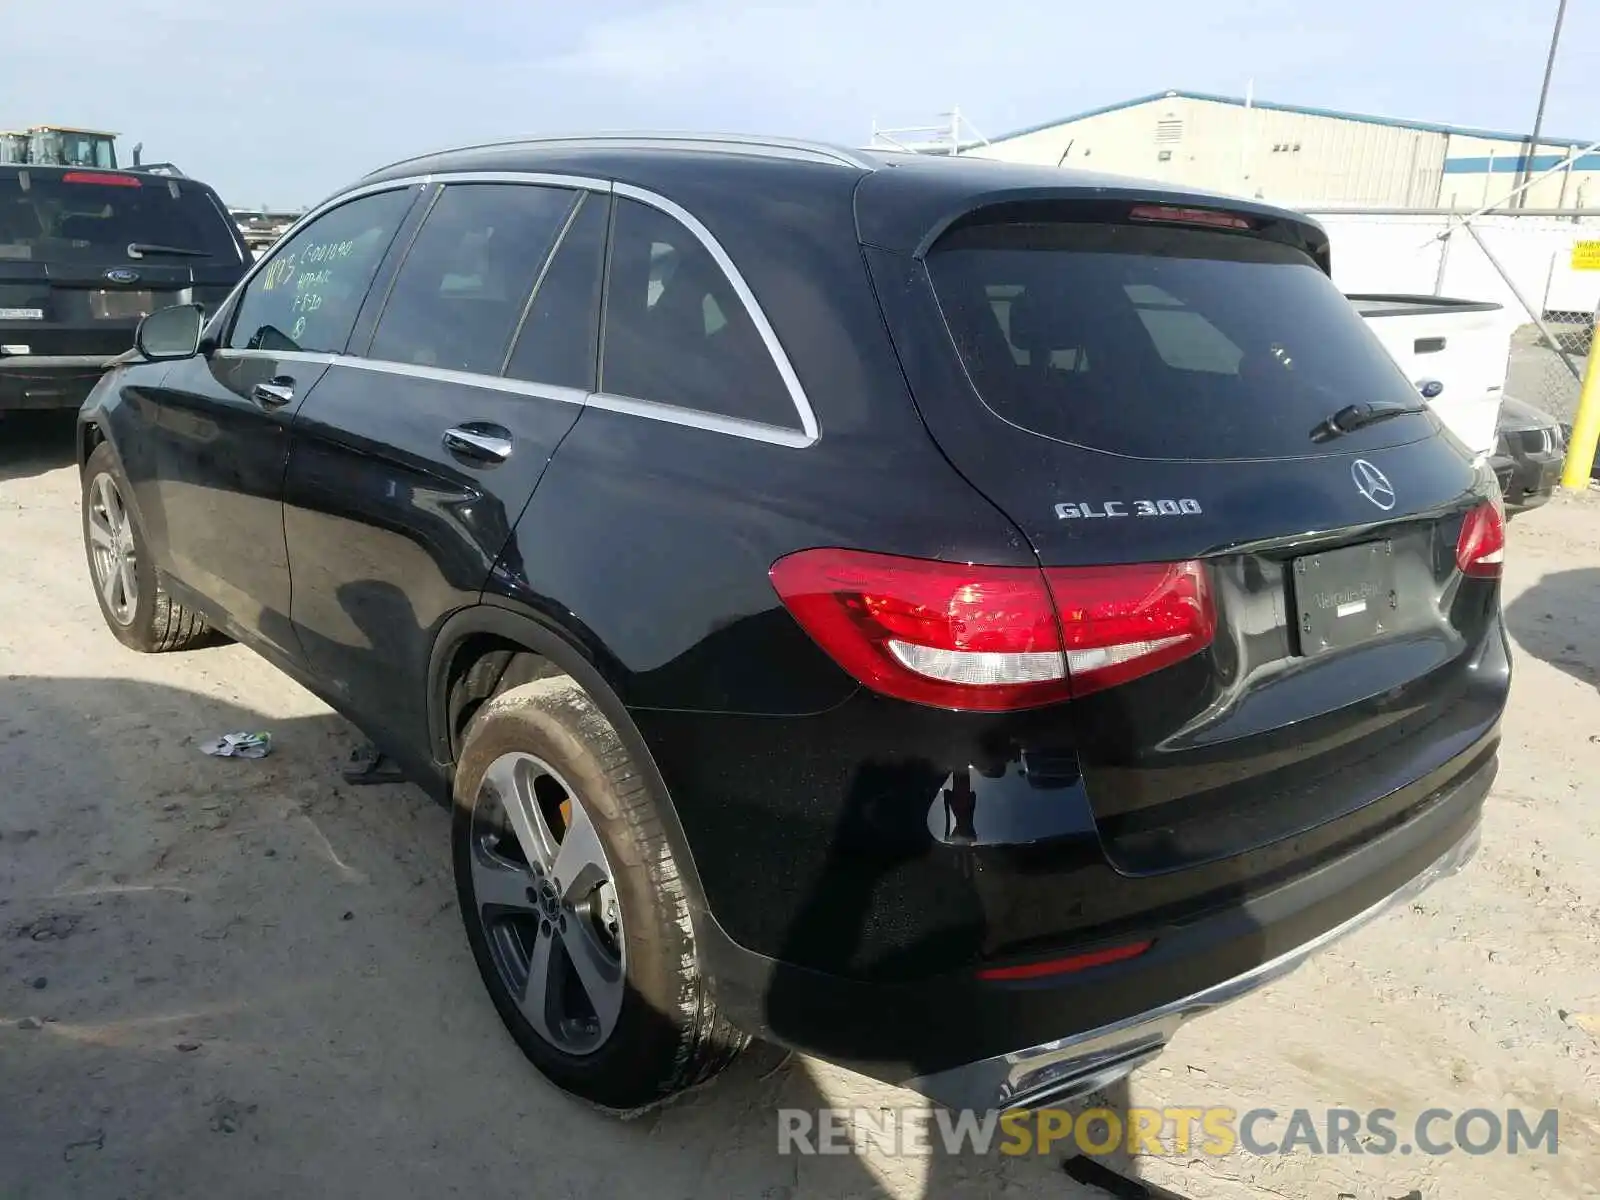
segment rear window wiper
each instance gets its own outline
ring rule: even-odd
[[[1328,441],[1342,435],[1391,418],[1425,413],[1429,411],[1426,405],[1382,404],[1361,403],[1349,405],[1330,415],[1313,428],[1311,435],[1312,440],[1319,443]]]
[[[135,242],[128,245],[127,250],[128,255],[134,259],[149,254],[173,255],[195,257],[210,257],[210,253],[204,250],[150,243]]]

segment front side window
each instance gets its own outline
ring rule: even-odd
[[[557,187],[504,184],[462,184],[448,186],[431,209],[399,270],[367,353],[369,358],[490,375],[499,375],[521,316],[547,257],[580,195]]]
[[[265,266],[252,277],[240,300],[228,344],[233,349],[342,353],[372,280],[412,202],[413,192],[403,189],[359,197],[324,214],[277,248]]]
[[[603,338],[601,391],[779,427],[797,428],[797,412],[771,354],[725,272],[703,243],[676,219],[643,203],[619,197],[616,202]]]

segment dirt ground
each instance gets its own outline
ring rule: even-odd
[[[461,931],[448,867],[446,814],[407,785],[350,789],[338,777],[355,732],[305,692],[237,645],[151,658],[123,650],[104,629],[85,577],[69,422],[0,422],[0,805],[0,1197],[117,1200],[235,1197],[639,1196],[1102,1196],[1064,1175],[1059,1158],[794,1157],[777,1153],[777,1107],[913,1105],[916,1098],[813,1061],[755,1056],[681,1103],[625,1125],[591,1114],[544,1086],[505,1036],[477,980]],[[1166,1057],[1139,1072],[1114,1100],[1153,1105],[1392,1108],[1406,1121],[1426,1108],[1560,1109],[1559,1154],[1139,1157],[1131,1169],[1185,1197],[1385,1200],[1596,1195],[1600,1175],[1600,850],[1600,503],[1563,500],[1513,522],[1505,598],[1518,672],[1481,854],[1468,868],[1263,993],[1186,1027]],[[226,731],[270,729],[277,749],[261,762],[206,758],[199,744]]]

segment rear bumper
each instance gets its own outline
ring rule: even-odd
[[[1180,1026],[1189,1019],[1235,1000],[1288,975],[1314,955],[1397,906],[1406,903],[1438,880],[1454,874],[1472,858],[1479,845],[1479,828],[1475,823],[1468,833],[1418,875],[1382,899],[1325,932],[1249,970],[1183,998],[1116,1024],[1041,1044],[908,1081],[906,1086],[950,1108],[1031,1109],[1049,1102],[1066,1101],[1112,1083],[1161,1053]]]
[[[119,355],[94,354],[90,355],[38,355],[0,356],[0,410],[76,408],[81,405],[107,368],[118,359]]]
[[[1397,817],[1316,866],[1229,902],[1167,919],[1125,939],[1153,937],[1152,948],[1135,958],[1065,974],[1025,980],[979,980],[971,973],[896,983],[864,982],[808,970],[744,950],[709,919],[698,933],[723,1012],[747,1031],[922,1093],[954,1107],[1023,1107],[1071,1097],[1105,1084],[1158,1054],[1182,1022],[1282,976],[1319,950],[1466,861],[1473,848],[1483,804],[1497,769],[1498,730],[1495,726],[1418,786],[1420,795]]]

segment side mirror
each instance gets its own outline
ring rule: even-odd
[[[178,360],[192,357],[197,354],[204,323],[203,311],[200,306],[190,304],[163,308],[145,316],[138,325],[135,338],[136,348],[145,359],[152,361]]]

